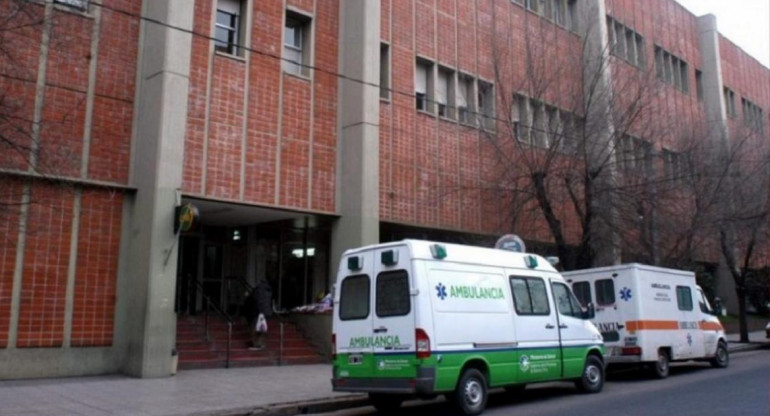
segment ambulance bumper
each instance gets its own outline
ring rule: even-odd
[[[611,364],[636,364],[641,363],[641,356],[637,355],[633,356],[605,356],[605,361],[608,365]]]
[[[435,384],[435,368],[418,368],[416,378],[332,378],[331,381],[334,392],[360,392],[425,395],[433,393]]]

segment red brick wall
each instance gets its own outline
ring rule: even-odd
[[[495,83],[497,117],[505,117],[504,101],[508,103],[514,90],[535,95],[522,80],[526,68],[521,57],[526,55],[527,30],[532,38],[541,39],[546,46],[537,46],[537,42],[529,42],[538,61],[556,63],[542,69],[553,75],[555,88],[542,98],[565,109],[573,107],[559,92],[574,88],[580,80],[574,71],[558,71],[579,56],[579,37],[525,10],[514,2],[498,0],[469,1],[417,0],[392,0],[382,3],[382,38],[391,45],[392,65],[392,88],[409,95],[394,93],[390,102],[380,102],[380,213],[382,220],[423,226],[478,232],[498,233],[511,227],[511,213],[505,211],[510,206],[498,192],[489,191],[491,185],[496,185],[503,168],[499,163],[494,145],[487,136],[451,121],[439,120],[416,111],[414,107],[414,68],[416,56],[420,56],[457,71]],[[496,77],[493,40],[500,55],[497,65],[500,72]],[[533,218],[528,221],[529,225],[541,219]]]
[[[94,5],[87,16],[59,6],[54,8],[51,24],[51,38],[44,82],[37,170],[66,177],[128,184],[139,33],[139,18],[142,0],[103,0],[104,8]],[[74,206],[77,185],[62,185],[28,181],[31,203],[28,207],[21,279],[17,347],[58,347],[64,345],[66,285],[69,272],[71,250],[75,249],[75,294],[72,334],[72,346],[112,345],[116,280],[123,201],[122,192],[95,188],[84,188],[77,247],[71,247]],[[11,58],[0,61],[0,95],[12,98],[9,106],[2,107],[16,120],[16,124],[0,123],[3,135],[13,130],[21,148],[0,150],[0,167],[27,171],[30,167],[30,149],[43,25],[43,6],[32,2],[21,2],[26,8],[14,30],[4,30],[0,36],[3,48],[11,52]],[[10,322],[10,300],[18,243],[19,205],[4,208],[0,216],[3,237],[0,245],[0,347],[6,347]],[[24,183],[0,176],[3,202],[19,203]],[[86,132],[88,90],[92,59],[96,59],[93,109],[90,132]],[[101,15],[98,54],[92,57],[92,41],[95,17],[100,11]],[[0,14],[5,16],[14,2],[0,2]],[[87,137],[89,146],[85,156]]]
[[[23,278],[21,292],[17,347],[61,347],[63,342],[66,287],[68,272],[73,214],[73,197],[70,190],[51,186],[35,186],[30,197],[34,203],[29,206],[29,215],[26,227],[26,236],[22,274]]]
[[[184,191],[189,194],[210,196],[221,199],[326,212],[335,212],[334,198],[336,174],[337,116],[338,56],[337,52],[339,9],[338,1],[298,0],[288,2],[288,6],[313,16],[314,41],[312,65],[321,69],[304,78],[283,74],[278,56],[282,55],[283,7],[281,2],[252,1],[253,29],[250,35],[253,52],[246,51],[246,59],[235,59],[214,55],[213,68],[208,67],[213,51],[208,40],[198,38],[194,40],[191,64],[190,105],[188,119],[184,169]],[[206,34],[211,33],[211,17],[213,0],[196,0],[195,31]],[[209,108],[208,130],[206,116],[207,104]],[[206,88],[211,75],[211,89]],[[248,95],[244,107],[244,94]],[[246,117],[244,141],[244,117]]]
[[[22,199],[22,184],[16,181],[5,181],[0,188],[0,348],[5,348],[8,344],[8,333],[10,324],[9,320],[13,287],[13,282],[17,253],[19,218]]]
[[[123,203],[123,196],[119,194],[111,195],[103,192],[88,190],[83,193],[82,197],[78,239],[77,268],[74,295],[74,307],[72,321],[71,346],[112,346],[116,292],[116,274],[118,265],[122,219],[121,214]]]

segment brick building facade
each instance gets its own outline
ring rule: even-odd
[[[273,286],[279,308],[303,305],[330,288],[338,256],[347,248],[407,237],[489,242],[505,232],[517,232],[536,247],[549,249],[553,239],[541,214],[500,191],[500,179],[507,171],[495,139],[515,117],[529,146],[550,141],[551,122],[563,129],[585,117],[587,52],[609,64],[597,66],[598,88],[624,99],[627,81],[655,83],[650,106],[622,135],[643,139],[661,161],[681,150],[675,133],[647,131],[651,124],[702,126],[705,137],[717,130],[735,138],[750,119],[767,135],[770,106],[770,71],[717,32],[714,16],[696,17],[672,0],[300,0],[35,0],[0,2],[0,15],[14,17],[0,31],[0,92],[0,133],[4,139],[0,162],[0,379],[123,372],[144,377],[168,375],[175,341],[176,316],[199,309],[201,292],[229,306],[232,281],[265,279]],[[188,201],[200,209],[203,226],[192,233],[174,234],[174,207]],[[576,217],[565,214],[568,241],[579,240]],[[548,83],[533,82],[532,73],[551,75]],[[635,258],[623,250],[609,261]],[[717,262],[713,251],[705,250],[704,261]],[[555,209],[568,212],[566,196]]]

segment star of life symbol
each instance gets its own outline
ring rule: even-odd
[[[520,367],[521,372],[525,372],[529,371],[530,365],[530,361],[528,356],[524,355],[520,357],[520,363],[519,361]]]
[[[631,289],[624,287],[620,292],[620,296],[622,300],[627,301],[629,301],[632,297]]]
[[[691,334],[688,333],[687,336],[687,342],[689,346],[692,346],[692,342],[693,342]]]
[[[436,287],[437,292],[437,296],[442,300],[443,300],[447,297],[446,288],[442,283],[439,283]]]

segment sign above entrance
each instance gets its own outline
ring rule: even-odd
[[[174,232],[176,233],[189,231],[196,227],[201,218],[197,207],[191,203],[186,203],[176,208],[176,212],[174,226]]]
[[[519,236],[512,234],[508,234],[499,238],[495,244],[495,248],[509,251],[520,252],[526,252],[526,247],[523,240]]]

